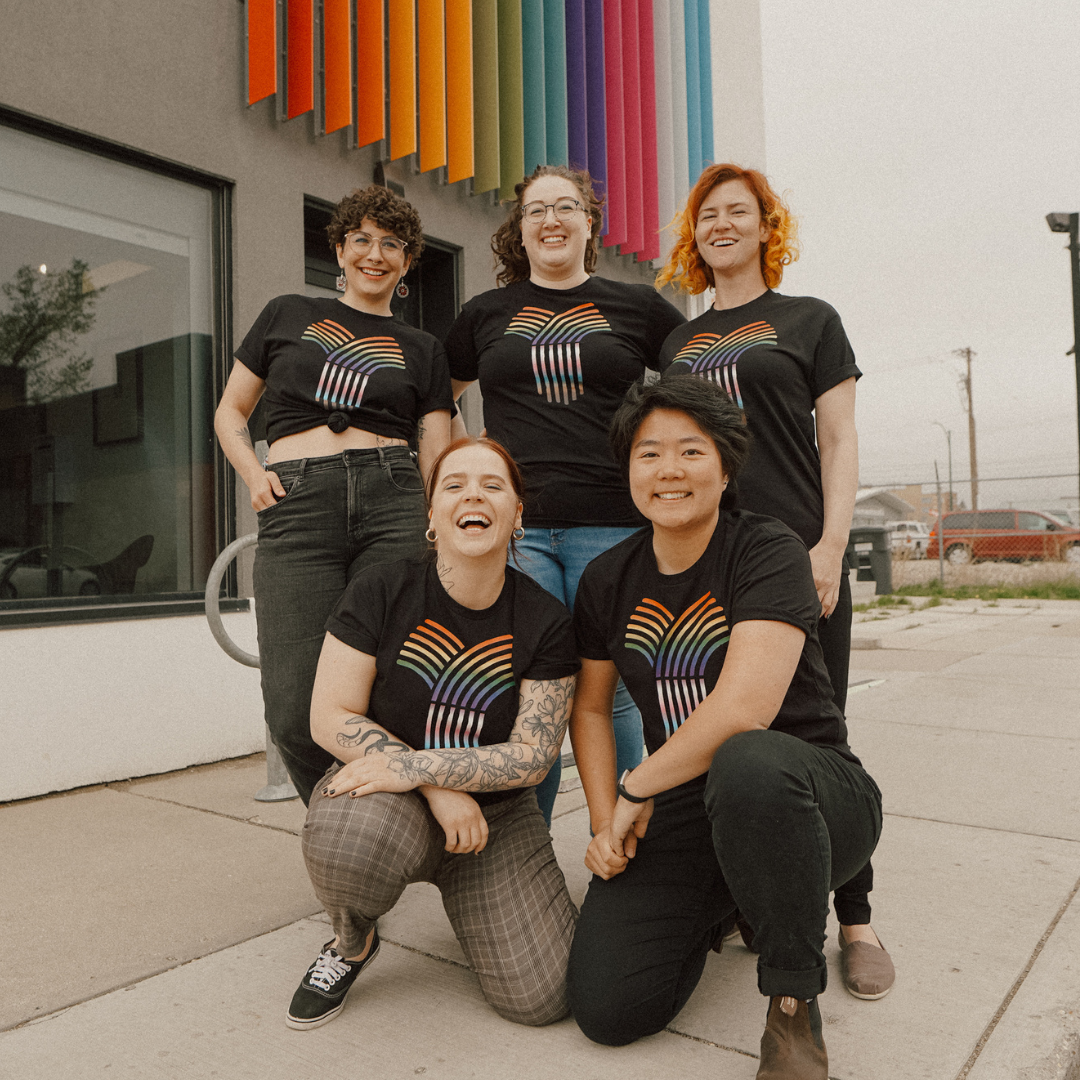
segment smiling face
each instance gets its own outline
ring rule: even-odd
[[[359,228],[346,235],[344,243],[336,246],[338,262],[346,276],[346,289],[342,300],[351,306],[373,314],[391,315],[390,300],[396,286],[409,267],[411,259],[407,251],[399,254],[388,253],[382,249],[379,240],[395,235],[382,229],[372,219],[364,218]],[[364,234],[373,240],[365,251],[357,250],[349,240],[353,234]]]
[[[629,477],[632,498],[639,511],[659,529],[678,532],[713,528],[717,520],[720,501],[727,479],[722,460],[713,440],[684,412],[658,408],[648,415],[635,433],[630,454]]]
[[[714,277],[737,278],[759,276],[765,286],[760,265],[761,245],[768,240],[771,231],[763,221],[759,205],[749,186],[742,179],[731,179],[715,186],[704,199],[699,210],[695,232],[697,248],[707,266],[712,270]]]
[[[568,282],[577,284],[588,278],[583,265],[592,223],[591,218],[583,211],[575,211],[566,222],[559,220],[552,209],[548,209],[542,223],[538,225],[525,220],[520,222],[523,244],[530,263],[530,275],[534,283],[559,285]],[[572,181],[558,176],[543,176],[530,183],[522,195],[522,206],[538,201],[552,206],[561,199],[573,199],[584,206],[586,200],[582,193]]]
[[[429,518],[437,538],[436,545],[441,556],[475,558],[495,553],[504,560],[513,530],[521,525],[522,506],[502,457],[488,447],[468,444],[444,457],[432,490]]]

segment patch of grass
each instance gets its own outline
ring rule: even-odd
[[[961,600],[974,599],[993,601],[1009,599],[1080,600],[1080,583],[1066,582],[1048,582],[1018,586],[986,585],[964,585],[952,587],[942,587],[940,580],[935,578],[926,583],[901,586],[896,593],[908,596],[926,596],[937,599],[938,603],[944,598]]]
[[[941,597],[936,595],[930,597],[922,606],[919,610],[940,606],[942,602]]]

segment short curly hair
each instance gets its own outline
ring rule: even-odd
[[[492,237],[491,246],[495,259],[497,283],[502,286],[530,278],[530,261],[524,248],[521,227],[521,214],[524,192],[535,180],[549,176],[560,177],[573,183],[579,191],[585,211],[591,218],[591,229],[584,256],[584,268],[587,274],[594,273],[597,265],[604,198],[595,193],[591,176],[586,170],[560,165],[540,165],[515,186],[515,198],[508,217]]]
[[[675,243],[664,266],[656,277],[657,288],[673,282],[683,293],[698,294],[713,286],[713,274],[698,250],[695,237],[698,214],[705,199],[716,186],[730,180],[743,180],[757,199],[763,222],[771,230],[769,238],[761,247],[761,268],[766,286],[772,290],[782,282],[783,267],[798,260],[797,222],[782,198],[771,187],[766,177],[758,171],[726,163],[709,166],[702,173],[689,195],[685,209],[676,216],[670,226],[675,231]]]
[[[393,234],[407,245],[406,253],[415,265],[424,247],[422,224],[418,213],[410,203],[386,187],[373,184],[363,189],[356,189],[338,203],[326,231],[332,248],[343,243],[348,232],[360,229],[364,219],[372,220],[380,229]]]

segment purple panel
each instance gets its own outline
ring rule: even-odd
[[[568,149],[570,166],[579,168],[586,167],[588,162],[588,126],[586,80],[585,6],[585,0],[565,0],[566,22],[567,103],[568,121]]]
[[[585,79],[586,85],[588,153],[587,166],[595,184],[598,194],[606,194],[607,167],[605,75],[604,54],[603,4],[597,0],[591,0],[584,5],[585,27]],[[607,216],[605,211],[604,233],[607,231]]]

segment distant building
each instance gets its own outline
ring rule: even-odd
[[[856,499],[852,523],[854,527],[865,526],[883,526],[896,520],[912,520],[917,518],[916,507],[890,490],[883,488],[865,488],[859,490]]]

